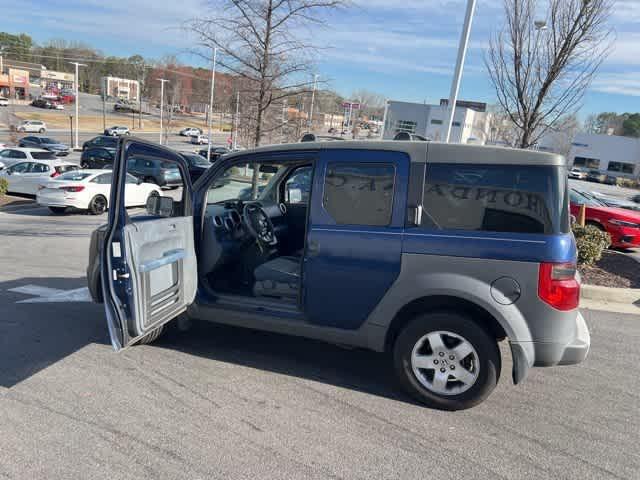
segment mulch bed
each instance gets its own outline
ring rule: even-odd
[[[619,288],[640,288],[640,262],[622,253],[611,251],[605,251],[601,259],[592,266],[579,266],[579,270],[581,274],[583,283],[592,285]]]
[[[25,197],[9,195],[4,195],[0,195],[0,208],[10,206],[14,206],[32,204],[34,203],[34,197]]]

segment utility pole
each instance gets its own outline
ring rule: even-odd
[[[213,104],[214,100],[215,78],[216,69],[217,53],[217,47],[214,47],[213,57],[212,76],[211,81],[210,100],[209,107],[208,130],[208,137],[207,158],[210,162],[211,156],[211,146],[212,126]]]
[[[288,122],[288,117],[287,112],[288,102],[286,98],[284,104],[283,102],[282,120],[281,133],[282,139],[281,143],[286,143],[285,140],[286,139],[285,134],[285,126]]]
[[[104,131],[106,128],[106,84],[103,88],[103,93],[102,98],[103,102],[102,103],[103,129]]]
[[[75,140],[74,149],[79,149],[79,141],[78,137],[79,125],[79,67],[82,66],[84,67],[88,65],[75,62],[71,62],[69,63],[75,65],[75,125]]]
[[[234,121],[233,138],[232,149],[235,151],[237,148],[237,142],[239,123],[239,108],[240,96],[240,92],[238,91],[236,95],[236,109]]]
[[[476,4],[476,0],[467,0],[467,5],[464,24],[460,40],[455,72],[450,91],[448,110],[448,117],[445,126],[446,126],[445,143],[449,143],[450,139],[452,125],[458,96],[460,83],[466,55],[471,28],[475,8]]]
[[[388,100],[385,100],[385,105],[382,122],[382,126],[380,130],[380,139],[383,139],[385,129],[386,125],[388,112],[389,102]]]
[[[142,72],[141,77],[138,83],[138,91],[137,91],[139,99],[139,128],[141,131],[142,127],[142,86],[144,82],[145,72],[145,66],[143,62],[142,68]]]
[[[313,127],[313,120],[314,108],[315,94],[317,86],[318,74],[314,75],[314,81],[311,100],[310,109],[310,117],[308,123],[308,127],[310,132],[311,131],[312,133]]]
[[[161,92],[160,113],[160,135],[159,142],[162,146],[163,124],[163,120],[164,98],[164,84],[170,81],[161,77],[160,79],[156,79],[161,82]]]

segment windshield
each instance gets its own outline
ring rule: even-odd
[[[222,176],[218,177],[210,187],[207,196],[207,204],[222,203],[233,200],[241,200],[245,201],[256,200],[274,200],[275,190],[272,186],[280,176],[280,172],[287,167],[269,164],[270,165],[260,165],[257,172],[254,173],[253,165],[232,166],[224,172]]]
[[[86,172],[78,171],[70,171],[59,176],[54,180],[61,181],[82,181],[94,174]]]
[[[570,198],[571,202],[579,205],[583,204],[589,206],[607,206],[603,202],[585,192],[580,192],[576,190],[571,190],[570,194]]]
[[[207,168],[211,166],[211,163],[205,158],[199,155],[195,154],[185,154],[184,156],[191,165],[195,165],[200,166],[207,167]]]

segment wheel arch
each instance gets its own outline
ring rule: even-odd
[[[491,313],[481,306],[469,300],[453,295],[430,295],[414,299],[406,304],[395,314],[388,327],[385,340],[385,351],[390,351],[398,335],[405,325],[417,315],[439,311],[445,311],[465,314],[474,320],[473,321],[490,333],[496,340],[500,341],[508,337],[504,327]]]

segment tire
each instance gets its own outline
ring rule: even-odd
[[[100,215],[104,213],[107,209],[107,199],[102,195],[96,195],[91,201],[88,208],[89,212],[93,215]]]
[[[86,162],[81,162],[80,167],[83,169],[88,169],[89,167],[89,166],[88,162],[84,161]]]
[[[145,345],[150,344],[156,341],[162,334],[164,330],[164,324],[151,332],[147,334],[141,338],[136,342],[136,345]]]
[[[67,209],[66,207],[60,207],[48,206],[49,210],[54,214],[59,215],[66,213]]]
[[[42,128],[40,130],[39,128],[39,133],[41,134],[45,132],[45,130],[46,129]]]
[[[397,337],[393,347],[393,356],[395,372],[402,387],[416,400],[432,408],[451,411],[471,408],[486,399],[497,385],[501,369],[501,358],[496,339],[467,316],[452,312],[435,312],[418,316],[407,324]],[[431,348],[432,339],[441,341],[441,345],[435,349]],[[421,360],[427,368],[421,368],[414,365],[414,357],[416,362]],[[456,358],[463,348],[467,353],[461,358]],[[456,374],[465,379],[465,382],[457,379]]]
[[[158,191],[154,190],[150,192],[147,198],[147,200],[145,204],[145,207],[148,203],[150,198],[156,197],[160,196],[160,193]]]

